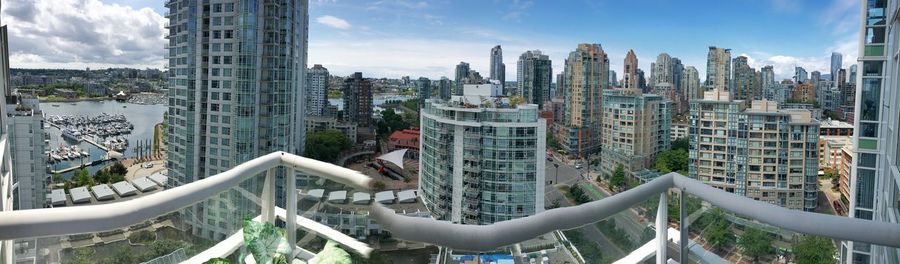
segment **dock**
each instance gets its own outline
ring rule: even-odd
[[[53,174],[60,174],[69,172],[78,169],[85,168],[96,165],[101,164],[108,161],[113,159],[107,155],[105,158],[93,161],[86,163],[80,165],[74,166],[60,170],[51,170],[52,175]]]

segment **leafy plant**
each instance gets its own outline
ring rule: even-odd
[[[257,222],[248,219],[244,221],[243,229],[243,233],[245,244],[253,256],[257,263],[270,264],[288,264],[288,257],[292,252],[292,248],[285,237],[284,231],[279,229],[269,222]]]

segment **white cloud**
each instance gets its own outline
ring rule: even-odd
[[[757,69],[767,65],[772,65],[777,80],[793,78],[795,66],[803,67],[807,72],[818,71],[822,74],[830,74],[830,56],[833,51],[843,54],[842,63],[842,68],[848,68],[852,65],[857,63],[858,49],[858,40],[852,35],[835,43],[822,52],[820,56],[800,57],[778,54],[771,54],[763,52],[751,52],[751,54],[740,54],[748,57],[748,63],[753,67]]]
[[[340,18],[328,15],[324,15],[326,16],[321,16],[316,19],[318,23],[326,25],[330,27],[339,29],[346,30],[351,28],[351,24],[345,20]]]
[[[165,18],[149,8],[135,9],[131,7],[114,4],[105,4],[97,0],[9,0],[2,7],[2,15],[8,27],[10,43],[10,66],[20,68],[74,68],[93,67],[162,67],[165,63]]]

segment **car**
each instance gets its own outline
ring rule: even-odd
[[[144,168],[152,168],[154,165],[151,163],[144,163],[146,164],[142,164],[141,167]]]

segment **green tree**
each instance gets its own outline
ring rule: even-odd
[[[74,171],[73,182],[73,187],[89,186],[93,186],[94,185],[94,181],[93,177],[91,177],[88,171],[84,169],[79,169]]]
[[[671,149],[676,150],[680,150],[678,149],[684,150],[688,150],[689,146],[689,143],[687,138],[680,138],[671,142]]]
[[[54,173],[52,176],[52,179],[53,183],[63,183],[66,181],[63,175],[62,175],[58,173]]]
[[[404,121],[403,117],[397,114],[393,108],[389,108],[381,112],[382,116],[382,119],[376,123],[376,132],[380,135],[385,137],[398,130],[408,129],[411,126],[408,122]]]
[[[759,257],[773,253],[774,249],[772,245],[773,239],[770,234],[758,229],[748,227],[738,241],[738,245],[742,248],[743,255],[753,257],[754,261],[758,261]]]
[[[661,173],[678,172],[682,174],[686,174],[687,170],[688,160],[688,153],[686,149],[675,149],[662,152],[658,154],[655,161],[654,168]]]
[[[113,174],[127,175],[128,171],[128,170],[121,162],[117,162],[110,166],[109,171],[112,175]]]
[[[834,259],[835,252],[835,248],[831,240],[822,237],[805,235],[793,244],[792,250],[797,264],[809,264],[832,263],[836,263]]]
[[[549,133],[548,133],[546,137],[547,148],[555,150],[560,148],[558,142],[554,136]]]
[[[617,189],[622,187],[626,185],[625,178],[625,174],[624,167],[622,164],[618,164],[611,177],[610,178],[609,182],[610,186],[615,188]]]
[[[307,135],[304,156],[310,158],[322,161],[333,162],[337,160],[339,154],[351,146],[350,140],[341,132],[334,130],[329,130],[327,131],[310,133]]]
[[[735,239],[733,234],[730,229],[730,222],[725,217],[724,212],[718,209],[713,209],[709,214],[704,217],[708,217],[705,221],[706,228],[703,233],[706,240],[714,250],[720,251],[730,245]]]

